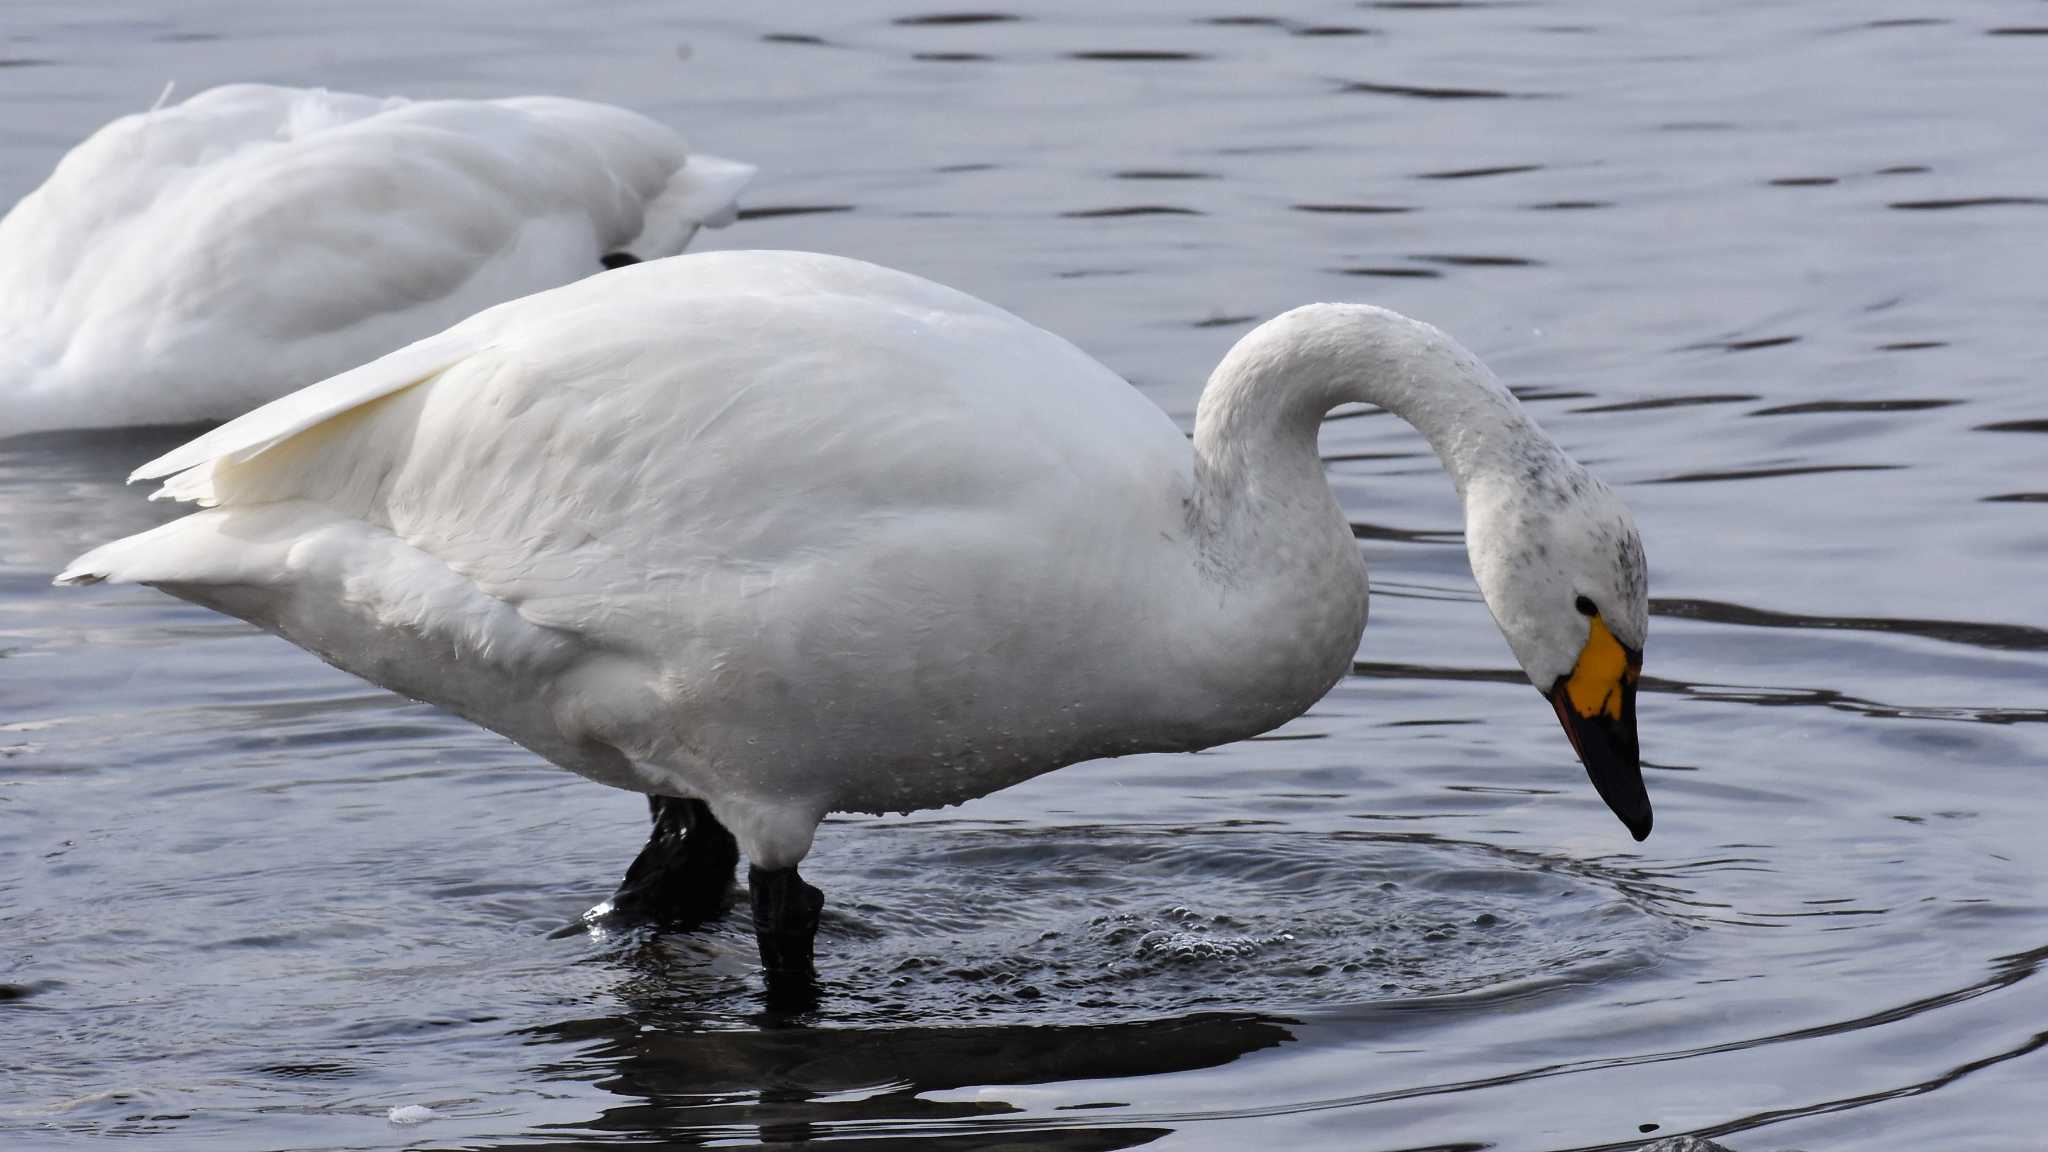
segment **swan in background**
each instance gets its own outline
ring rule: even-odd
[[[1063,340],[977,299],[910,275],[843,258],[792,252],[716,252],[645,263],[498,306],[447,331],[268,405],[140,467],[132,478],[167,478],[160,493],[206,509],[79,557],[58,582],[137,581],[255,623],[370,681],[455,711],[594,781],[674,800],[623,888],[701,916],[715,913],[744,851],[762,960],[771,974],[809,973],[821,896],[796,871],[828,812],[899,812],[958,803],[1092,757],[1202,748],[1264,732],[1306,711],[1349,670],[1367,616],[1367,572],[1316,455],[1321,418],[1345,402],[1379,403],[1423,431],[1461,494],[1476,582],[1521,666],[1551,702],[1600,795],[1639,840],[1653,820],[1638,762],[1634,701],[1646,628],[1645,561],[1631,516],[1616,495],[1563,453],[1481,363],[1436,328],[1369,305],[1310,304],[1261,325],[1230,350],[1203,391],[1192,441],[1125,381]]]
[[[553,97],[419,101],[257,85],[232,85],[107,124],[64,157],[48,180],[0,219],[0,436],[57,428],[177,423],[224,419],[420,339],[488,306],[575,280],[611,265],[678,254],[699,226],[727,224],[752,167],[689,152],[675,131],[624,108]]]

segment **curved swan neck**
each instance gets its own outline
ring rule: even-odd
[[[1462,500],[1477,477],[1511,471],[1533,455],[1547,460],[1558,449],[1531,421],[1514,397],[1476,358],[1436,328],[1386,310],[1365,305],[1321,304],[1295,309],[1257,328],[1232,348],[1209,379],[1198,408],[1193,444],[1202,502],[1214,512],[1249,489],[1267,489],[1282,478],[1322,480],[1315,438],[1328,411],[1344,403],[1359,402],[1381,406],[1420,431],[1443,463]]]

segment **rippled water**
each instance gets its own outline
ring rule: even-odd
[[[1645,1134],[1712,1133],[1733,1147],[2035,1149],[2048,1116],[2042,767],[2048,748],[2043,353],[2048,7],[2035,0],[1946,4],[1386,1],[1363,4],[1066,6],[960,11],[868,3],[720,16],[672,5],[284,6],[11,3],[0,19],[0,202],[11,202],[96,123],[180,89],[245,78],[437,96],[542,89],[635,105],[764,170],[748,216],[712,246],[811,247],[884,261],[969,289],[1077,340],[1186,423],[1207,368],[1255,320],[1309,299],[1374,300],[1439,322],[1487,358],[1574,453],[1623,489],[1643,525],[1657,598],[1641,718],[1659,829],[1637,847],[1601,806],[1471,590],[1453,497],[1417,435],[1377,413],[1331,421],[1323,446],[1372,568],[1377,602],[1354,677],[1273,737],[1202,754],[1082,765],[946,813],[830,823],[806,872],[828,892],[821,1002],[793,1016],[763,1006],[742,917],[692,937],[558,935],[614,884],[644,835],[644,807],[444,715],[374,690],[242,625],[141,589],[50,590],[47,576],[80,549],[168,515],[117,480],[177,432],[0,441],[0,1131],[9,1147],[66,1147],[126,1135],[151,1148],[591,1147],[662,1141],[1093,1149],[1135,1146],[1547,1150],[1633,1147]],[[414,1104],[435,1118],[402,1128],[387,1113]]]

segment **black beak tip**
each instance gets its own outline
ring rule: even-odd
[[[1625,816],[1621,819],[1635,841],[1639,843],[1645,841],[1651,834],[1654,818],[1651,810],[1646,806],[1640,814],[1632,817]]]
[[[1624,684],[1620,716],[1580,716],[1568,697],[1567,681],[1561,677],[1549,695],[1556,713],[1598,794],[1638,843],[1647,840],[1653,828],[1653,812],[1642,776],[1636,733],[1632,685]]]

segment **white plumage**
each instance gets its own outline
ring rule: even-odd
[[[589,275],[613,252],[649,259],[681,252],[698,226],[727,223],[751,167],[690,153],[677,133],[635,112],[555,97],[420,101],[255,85],[233,85],[108,124],[65,156],[48,180],[0,219],[0,436],[51,428],[222,420],[435,332],[485,307]]]
[[[1128,384],[1063,340],[960,292],[868,264],[808,253],[719,252],[645,263],[499,306],[442,333],[251,413],[137,470],[209,509],[87,553],[59,581],[140,581],[257,623],[368,679],[454,710],[587,777],[632,790],[704,800],[758,868],[792,868],[828,812],[907,810],[960,802],[1083,758],[1207,746],[1264,731],[1306,710],[1349,668],[1366,614],[1365,567],[1319,468],[1314,439],[1322,415],[1343,402],[1381,402],[1428,435],[1465,499],[1476,575],[1518,656],[1579,740],[1613,740],[1583,754],[1616,811],[1647,835],[1649,814],[1634,760],[1633,677],[1645,630],[1642,555],[1625,507],[1550,442],[1484,367],[1434,328],[1364,305],[1310,305],[1261,326],[1230,352],[1205,391],[1192,442]]]

